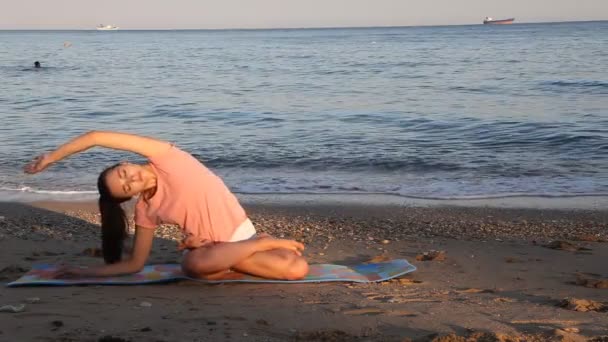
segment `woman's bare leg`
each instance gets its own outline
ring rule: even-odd
[[[249,257],[239,262],[232,267],[233,270],[269,279],[292,280],[303,279],[308,273],[308,264],[304,258],[289,250],[285,249],[277,249],[269,251],[257,252]],[[205,274],[197,269],[198,260],[203,260],[211,247],[193,249],[187,254],[182,262],[182,267],[184,271],[188,276],[196,278],[212,279],[220,279],[223,274],[231,270],[224,270],[210,274]]]
[[[250,257],[235,265],[233,269],[237,271],[271,279],[297,280],[305,277],[308,273],[309,267],[307,262],[304,258],[289,250],[283,249],[277,249],[269,251],[256,253]]]

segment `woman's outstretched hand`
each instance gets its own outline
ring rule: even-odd
[[[89,271],[85,268],[69,266],[61,266],[53,273],[52,277],[56,279],[76,278],[83,277],[88,275],[87,271]]]
[[[50,156],[51,155],[47,153],[41,155],[37,157],[29,163],[24,167],[24,172],[31,174],[37,173],[42,171],[48,167],[52,162]]]

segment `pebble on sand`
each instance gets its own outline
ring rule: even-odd
[[[440,251],[432,250],[428,252],[425,252],[416,256],[416,260],[419,261],[444,261],[446,258],[446,252],[444,251]]]

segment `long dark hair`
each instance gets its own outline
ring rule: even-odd
[[[106,169],[99,175],[97,184],[99,193],[99,209],[101,216],[102,253],[104,259],[107,264],[111,264],[120,261],[122,257],[123,243],[127,235],[127,231],[128,223],[124,209],[120,205],[131,198],[119,198],[112,195],[106,183],[106,177],[108,173],[121,164],[116,164]]]

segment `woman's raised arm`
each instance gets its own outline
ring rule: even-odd
[[[91,131],[75,138],[60,146],[52,152],[41,155],[25,166],[24,171],[27,173],[37,173],[42,171],[52,164],[68,157],[76,153],[84,151],[96,146],[133,152],[141,155],[145,157],[151,157],[168,149],[171,145],[167,142],[147,137],[131,134],[107,131]]]

